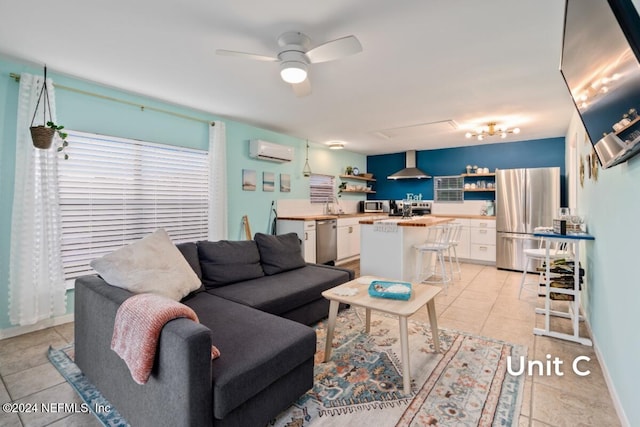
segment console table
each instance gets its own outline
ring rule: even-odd
[[[544,328],[534,328],[534,334],[548,336],[571,341],[590,346],[592,345],[592,341],[588,338],[579,336],[579,322],[584,320],[584,316],[580,315],[580,249],[582,241],[591,241],[595,240],[594,236],[584,233],[563,235],[554,233],[544,232],[538,232],[533,235],[542,239],[545,244],[546,252],[546,263],[545,304],[544,308],[537,308],[535,313],[545,315]],[[574,257],[573,289],[554,288],[551,291],[550,250],[552,242],[556,242],[561,244],[572,245]],[[551,300],[550,296],[551,292],[573,296],[573,301],[568,301],[569,305],[568,312],[559,311],[551,309]],[[566,318],[571,320],[572,325],[573,335],[550,330],[550,316]]]

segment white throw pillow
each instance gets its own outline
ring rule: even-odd
[[[140,240],[97,259],[93,260],[90,264],[102,277],[110,285],[126,289],[134,293],[154,293],[179,301],[191,292],[197,290],[201,285],[200,280],[179,250],[172,242],[164,229],[159,229]]]

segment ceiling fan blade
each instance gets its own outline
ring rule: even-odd
[[[261,61],[276,62],[280,60],[277,57],[273,57],[262,55],[233,51],[221,49],[217,49],[216,54],[224,56],[232,56]]]
[[[320,45],[306,52],[306,55],[309,59],[311,63],[318,63],[330,61],[338,59],[358,53],[362,51],[362,46],[358,39],[355,36],[351,35],[345,37],[333,40]]]
[[[299,97],[303,97],[308,95],[311,94],[311,86],[309,78],[307,78],[302,82],[297,84],[293,84],[291,85],[296,96]]]

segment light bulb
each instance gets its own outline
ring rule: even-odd
[[[472,133],[468,132],[465,134],[466,139],[467,138],[471,138],[473,135]]]
[[[519,134],[520,132],[520,128],[514,128],[512,132],[515,134]]]
[[[501,134],[501,138],[506,138],[507,134],[508,133],[503,131]]]
[[[485,138],[484,137],[482,134],[479,134],[477,137],[478,140],[481,141]]]
[[[282,63],[281,68],[281,78],[286,82],[292,84],[297,84],[302,82],[306,79],[307,75],[306,64],[296,61],[288,61]]]

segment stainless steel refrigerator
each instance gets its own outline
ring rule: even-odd
[[[539,247],[539,240],[533,237],[534,228],[541,226],[551,227],[553,219],[557,214],[560,203],[560,167],[546,168],[514,169],[496,170],[496,229],[497,233],[496,250],[496,268],[522,271],[525,267],[524,249]],[[539,263],[531,262],[528,270],[534,272]]]

